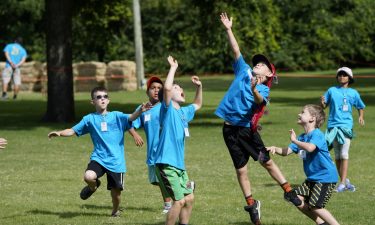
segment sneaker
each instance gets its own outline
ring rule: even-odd
[[[349,179],[346,179],[345,182],[345,186],[346,190],[350,191],[351,192],[355,192],[356,190],[355,186],[350,183]]]
[[[335,190],[337,192],[344,192],[346,189],[345,184],[342,183],[341,182]]]
[[[93,191],[91,190],[89,186],[86,186],[81,190],[80,197],[83,201],[84,200],[88,199],[99,187],[101,183],[100,180],[96,180],[96,189]]]
[[[261,202],[257,200],[255,200],[254,204],[250,205],[244,207],[244,210],[248,212],[250,216],[251,222],[256,225],[261,225],[261,220],[260,222],[261,214],[260,210],[261,204]]]
[[[13,100],[16,100],[17,99],[17,95],[14,95],[13,98]]]
[[[163,214],[167,214],[171,208],[171,206],[165,205],[164,206],[162,213]]]
[[[3,100],[8,100],[8,97],[6,93],[4,96],[4,93],[1,98]]]
[[[194,181],[188,181],[188,182],[186,186],[187,188],[192,189],[193,193],[196,187],[196,185]]]
[[[259,152],[258,161],[262,163],[265,163],[270,160],[270,158],[269,151],[268,151],[264,149]]]
[[[300,206],[302,203],[302,202],[298,197],[295,191],[296,190],[293,190],[289,192],[284,192],[284,199],[289,202],[296,206]]]
[[[117,212],[116,210],[116,212],[111,214],[111,217],[120,217],[121,213],[119,209]]]

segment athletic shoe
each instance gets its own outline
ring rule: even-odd
[[[111,217],[120,217],[121,213],[119,209],[117,212],[116,210],[116,212],[111,214]]]
[[[356,190],[355,186],[350,183],[349,179],[346,179],[345,182],[345,186],[346,190],[350,191],[351,192],[355,192]]]
[[[96,187],[94,191],[91,190],[89,186],[86,186],[81,190],[80,197],[83,201],[84,200],[88,199],[99,187],[101,183],[100,180],[97,179],[96,182]]]
[[[1,98],[3,100],[8,100],[8,97],[6,93],[4,96],[4,93]]]
[[[13,100],[16,100],[17,99],[17,95],[14,95],[13,98]]]
[[[341,183],[340,183],[335,190],[337,192],[344,192],[346,189],[345,184]]]
[[[164,205],[164,207],[162,213],[163,214],[167,214],[169,211],[171,207],[172,206]]]
[[[260,201],[256,200],[255,200],[254,204],[250,205],[244,207],[244,210],[248,212],[250,216],[251,222],[256,225],[261,225],[261,220],[260,222],[261,214],[260,209],[261,205]]]
[[[293,190],[289,192],[284,192],[284,199],[289,202],[296,206],[300,206],[302,203],[302,202],[298,197],[295,191],[296,190]]]

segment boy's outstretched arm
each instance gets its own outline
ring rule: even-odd
[[[193,84],[197,85],[196,86],[196,93],[195,98],[193,103],[195,108],[195,111],[199,110],[202,106],[203,102],[202,91],[202,82],[200,81],[198,76],[192,76],[192,79],[191,77]]]
[[[70,128],[67,129],[59,131],[53,131],[48,134],[48,138],[57,137],[69,137],[75,134],[74,130]]]
[[[292,129],[288,131],[290,132],[290,138],[291,142],[292,142],[297,145],[300,149],[306,150],[308,152],[312,152],[316,149],[316,145],[308,142],[304,142],[300,141],[296,138],[296,135],[293,129]]]
[[[232,17],[229,19],[226,12],[222,13],[221,13],[220,17],[223,24],[226,30],[228,36],[228,40],[230,44],[234,54],[235,59],[238,59],[240,56],[241,55],[239,46],[234,35],[232,31],[232,23],[233,25]]]
[[[142,103],[141,108],[140,106],[138,110],[137,110],[131,114],[130,115],[128,120],[130,121],[134,121],[135,120],[144,112],[152,108],[152,106],[150,102],[147,103]]]
[[[283,148],[278,147],[274,146],[269,146],[271,147],[266,147],[267,151],[271,152],[269,153],[275,154],[275,153],[282,156],[286,156],[292,153],[292,151],[289,147]]]
[[[166,105],[167,105],[168,107],[172,97],[172,92],[173,84],[175,73],[178,67],[178,62],[172,56],[168,56],[168,58],[167,58],[170,65],[170,69],[167,76],[166,80],[164,84],[163,91],[163,98]]]

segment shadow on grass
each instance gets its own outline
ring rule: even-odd
[[[44,215],[54,215],[64,219],[72,218],[80,216],[98,216],[109,217],[108,214],[93,213],[81,212],[72,212],[68,211],[64,212],[56,212],[52,211],[35,209],[27,212],[35,215],[39,214]]]

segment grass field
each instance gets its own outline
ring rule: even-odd
[[[145,147],[137,148],[127,133],[125,146],[128,171],[125,180],[126,188],[122,195],[122,206],[123,212],[121,218],[110,218],[111,206],[110,196],[104,185],[88,200],[82,201],[79,197],[79,192],[85,184],[82,179],[92,148],[92,144],[88,135],[80,138],[57,138],[49,141],[46,134],[50,131],[70,127],[74,124],[52,124],[39,122],[46,109],[46,97],[36,93],[21,93],[18,101],[0,102],[0,137],[8,138],[8,147],[0,152],[0,225],[10,224],[132,224],[153,225],[164,224],[164,217],[161,213],[162,202],[158,189],[148,183],[145,161]],[[231,81],[232,76],[209,76],[202,78],[204,90],[204,106],[197,114],[190,127],[191,137],[186,140],[186,163],[189,177],[197,182],[197,188],[195,194],[196,199],[190,224],[195,225],[233,224],[238,225],[249,224],[249,217],[243,210],[244,202],[229,155],[222,138],[222,122],[213,113]],[[375,77],[359,77],[353,87],[359,91],[367,107],[365,111],[366,127],[359,127],[357,120],[357,113],[354,113],[356,138],[352,142],[350,158],[349,177],[357,187],[357,192],[334,193],[327,207],[341,224],[374,224],[375,196],[374,136],[375,98]],[[318,103],[320,95],[336,82],[331,71],[326,74],[332,79],[305,77],[301,75],[280,76],[279,84],[272,89],[269,112],[261,121],[262,129],[261,134],[266,145],[286,146],[289,142],[288,130],[293,127],[298,134],[303,131],[296,123],[296,118],[303,105],[309,103]],[[254,197],[262,201],[262,224],[284,225],[314,224],[294,207],[283,200],[281,189],[258,163],[249,162],[249,172]],[[110,110],[132,112],[139,103],[147,99],[143,91],[110,93]],[[305,177],[302,167],[302,163],[295,154],[288,157],[273,156],[273,158],[291,183],[297,185],[303,182]],[[89,93],[79,93],[74,96],[77,122],[84,115],[93,111],[93,107],[89,103]],[[183,85],[190,103],[194,95],[193,86],[186,77],[176,79]],[[357,71],[363,75],[367,72]],[[368,74],[374,74],[372,69]],[[139,132],[144,138],[144,132]]]

